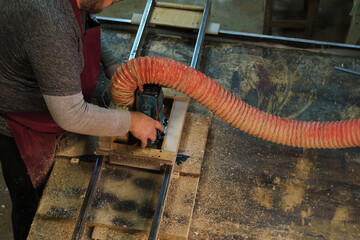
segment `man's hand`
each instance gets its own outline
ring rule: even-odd
[[[119,63],[114,63],[116,64],[113,64],[109,66],[105,69],[104,68],[104,72],[107,78],[110,79],[111,79],[117,69],[117,68],[121,66]]]
[[[131,123],[129,131],[133,134],[134,137],[138,138],[141,142],[141,147],[143,148],[147,145],[147,140],[150,139],[153,143],[156,139],[156,130],[164,131],[164,129],[161,123],[144,114],[139,112],[135,112],[131,111]]]

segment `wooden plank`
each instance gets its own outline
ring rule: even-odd
[[[168,194],[159,231],[159,239],[187,239],[189,233],[191,221],[198,185],[199,177],[194,177],[180,176],[179,179],[172,179],[172,181],[168,191]]]
[[[271,30],[272,12],[272,0],[266,0],[265,5],[264,17],[263,34],[267,35],[270,34],[271,34]]]
[[[98,147],[97,152],[100,148],[102,150],[109,151],[111,149],[111,145],[110,144],[111,138],[109,137],[99,137],[98,142]]]
[[[115,154],[110,152],[109,155],[109,163],[138,168],[143,169],[155,170],[159,171],[165,163],[160,160],[156,159],[152,159],[145,157],[131,156],[127,154],[125,155],[117,153]]]
[[[120,154],[125,154],[130,156],[134,156],[145,157],[151,159],[158,159],[163,162],[167,164],[172,165],[175,155],[173,151],[169,151],[164,149],[160,150],[161,149],[142,148],[138,146],[123,144],[118,144],[114,143],[115,148],[113,149],[112,150]]]
[[[94,164],[90,162],[81,162],[78,164],[71,164],[70,158],[61,158],[57,157],[55,160],[55,164],[48,182],[49,187],[44,190],[36,215],[43,218],[53,218],[76,219],[80,210],[83,198],[85,194],[92,172]]]
[[[160,7],[168,8],[181,9],[197,11],[201,11],[201,13],[204,9],[204,6],[197,5],[179,4],[177,3],[161,2],[156,1],[155,4],[155,6]]]
[[[58,219],[42,219],[38,216],[36,216],[33,222],[31,229],[27,238],[28,240],[32,240],[55,239],[68,239],[70,240],[72,237],[74,227],[75,229],[76,221],[72,220],[66,220],[66,221]]]
[[[60,157],[56,157],[54,166],[41,199],[32,225],[30,231],[28,239],[30,240],[43,239],[71,239],[85,194],[92,172],[94,164],[90,162],[81,162],[78,164],[71,164],[69,158]]]
[[[200,176],[201,168],[207,140],[208,133],[211,121],[211,116],[197,113],[192,113],[188,112],[186,116],[184,127],[181,139],[178,153],[184,155],[189,156],[189,159],[185,162],[179,165],[174,165],[174,171],[184,175]]]
[[[189,100],[184,101],[175,99],[173,103],[173,107],[172,108],[166,133],[162,147],[162,150],[167,151],[171,151],[176,153],[178,149],[180,143],[181,135],[187,110],[189,102]]]
[[[202,16],[202,12],[182,10],[183,9],[175,9],[159,7],[155,7],[152,14],[150,21],[151,24],[154,24],[166,26],[175,26],[183,28],[187,28],[194,29],[199,28],[201,21]]]
[[[197,193],[202,161],[204,155],[208,132],[211,120],[211,116],[195,113],[187,113],[186,116],[185,124],[178,152],[191,157],[185,162],[180,165],[175,165],[173,171],[180,175],[171,179],[163,214],[161,220],[159,234],[159,239],[187,239],[189,233],[193,210]]]
[[[176,90],[171,88],[163,87],[162,90],[164,94],[164,98],[167,98],[181,100],[189,100],[189,97],[186,95]]]
[[[94,154],[95,151],[97,146],[97,141],[98,137],[94,136],[83,135],[72,133],[68,133],[61,139],[57,149],[56,150],[56,156],[74,157],[77,156],[89,155]]]
[[[165,12],[169,10],[168,8],[164,8],[161,10],[154,11],[149,21],[149,25],[155,25],[175,27],[183,28],[188,29],[199,29],[201,21],[202,14],[197,14],[198,12],[191,13],[191,11],[181,10],[176,9],[170,12],[165,14]],[[220,23],[213,23],[209,22],[205,29],[205,33],[208,34],[218,35],[220,28]],[[134,24],[139,24],[143,15],[135,12],[132,16],[131,23]],[[153,14],[161,14],[157,16]],[[182,15],[180,14],[185,13]]]
[[[96,153],[98,154],[109,155],[109,160],[111,163],[139,168],[158,170],[160,170],[161,166],[165,164],[169,165],[173,165],[176,157],[176,152],[157,149],[143,148],[136,146],[132,145],[122,144],[113,143],[113,149],[110,151],[104,151],[98,150]]]
[[[104,226],[96,225],[97,226],[88,225],[86,231],[87,232],[91,235],[91,239],[94,240],[116,240],[120,239],[133,240],[147,240],[148,238],[148,234],[146,231],[138,232],[126,232],[126,230],[118,227],[116,227],[105,225]]]

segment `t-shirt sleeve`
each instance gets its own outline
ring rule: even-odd
[[[70,28],[68,29],[62,25],[55,25],[51,23],[42,23],[41,29],[29,36],[24,43],[24,47],[32,69],[36,78],[42,94],[60,96],[72,95],[81,91],[81,82],[80,77],[84,63],[82,52],[82,46],[81,39],[77,39],[75,32],[77,30]]]

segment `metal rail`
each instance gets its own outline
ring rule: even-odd
[[[210,10],[211,4],[211,0],[207,0],[204,9],[200,26],[198,34],[192,59],[190,67],[191,66],[192,68],[196,68],[198,61],[200,50],[201,47],[204,39],[205,31],[206,26],[208,17]]]
[[[163,211],[163,207],[167,192],[169,185],[171,175],[172,171],[172,167],[171,165],[167,165],[165,169],[165,171],[161,188],[156,208],[154,215],[152,224],[150,230],[150,231],[148,239],[151,240],[156,240],[157,238],[160,223],[160,219]]]
[[[163,212],[164,204],[169,186],[173,166],[167,165],[165,171],[163,180],[159,196],[155,212],[148,239],[151,240],[156,240],[158,235],[159,228],[161,216]],[[192,59],[190,67],[196,68],[198,62],[200,50],[203,42],[208,17],[210,10],[211,4],[211,0],[207,0],[204,9],[201,22],[199,29],[197,38]]]
[[[353,70],[340,67],[335,66],[334,68],[337,70],[338,70],[349,73],[356,75],[360,75],[360,72],[355,71]]]
[[[287,45],[295,47],[306,48],[310,47],[320,49],[334,48],[347,49],[360,50],[360,46],[356,45],[323,41],[295,38],[267,35],[252,33],[240,32],[224,30],[220,30],[217,36],[208,36],[211,37],[236,40],[242,41],[263,42],[281,44]],[[127,19],[117,18],[112,18],[97,16],[97,19],[105,26],[118,29],[119,25],[123,25],[120,29],[124,30],[125,27],[129,30],[133,30],[137,26],[131,25],[131,20]],[[168,30],[172,28],[157,25],[156,28],[150,27],[153,32],[157,30],[160,34],[164,30],[164,33],[168,33]],[[182,36],[185,35],[191,35],[186,32],[180,32],[177,30],[178,34]],[[193,35],[193,33],[190,34]]]
[[[81,209],[79,215],[74,231],[72,236],[72,240],[77,240],[81,239],[84,229],[86,219],[89,208],[89,206],[94,195],[95,191],[99,178],[100,175],[102,171],[103,165],[105,161],[103,156],[99,156],[101,157],[97,157],[97,158],[89,184],[86,193]]]
[[[81,238],[84,228],[89,204],[94,195],[94,193],[104,162],[103,158],[101,157],[97,159],[97,160],[86,194],[80,213],[73,235],[72,240],[77,240]],[[168,164],[165,168],[163,180],[151,227],[148,239],[153,240],[157,239],[158,232],[162,213],[163,213],[164,203],[169,186],[173,166]],[[130,53],[129,60],[139,56],[139,47],[142,43],[148,20],[152,10],[154,2],[154,0],[148,0],[144,10],[140,24]],[[207,0],[204,9],[201,22],[199,29],[197,38],[190,67],[196,68],[198,62],[200,50],[204,39],[206,25],[209,13],[210,12],[211,0]],[[97,17],[99,20],[116,21],[130,23],[132,22],[125,19],[118,20],[120,19],[113,18]]]
[[[147,0],[147,1],[142,17],[137,33],[131,50],[130,53],[129,60],[133,59],[133,58],[137,57],[138,53],[138,49],[141,44],[142,40],[144,39],[143,36],[148,20],[150,14],[152,10],[154,0]]]

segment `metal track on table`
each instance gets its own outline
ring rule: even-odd
[[[87,190],[73,234],[72,240],[76,240],[81,239],[84,229],[89,207],[95,192],[97,184],[99,180],[105,160],[104,157],[98,157]],[[170,183],[172,170],[173,166],[168,164],[165,168],[163,180],[151,227],[148,240],[155,240],[158,234],[161,217],[164,207],[164,203]],[[145,37],[147,24],[154,5],[154,0],[147,0],[140,24],[130,53],[129,60],[139,56],[139,47]],[[205,30],[211,5],[211,0],[207,0],[204,9],[200,26],[198,33],[193,55],[192,60],[190,65],[192,68],[196,68],[198,62],[200,50],[204,39]]]
[[[76,240],[81,239],[83,232],[88,211],[88,209],[94,195],[95,190],[98,182],[99,181],[99,177],[102,171],[103,167],[105,161],[103,156],[98,156],[95,165],[86,193],[81,209],[79,215],[74,231],[72,236],[72,240]]]

